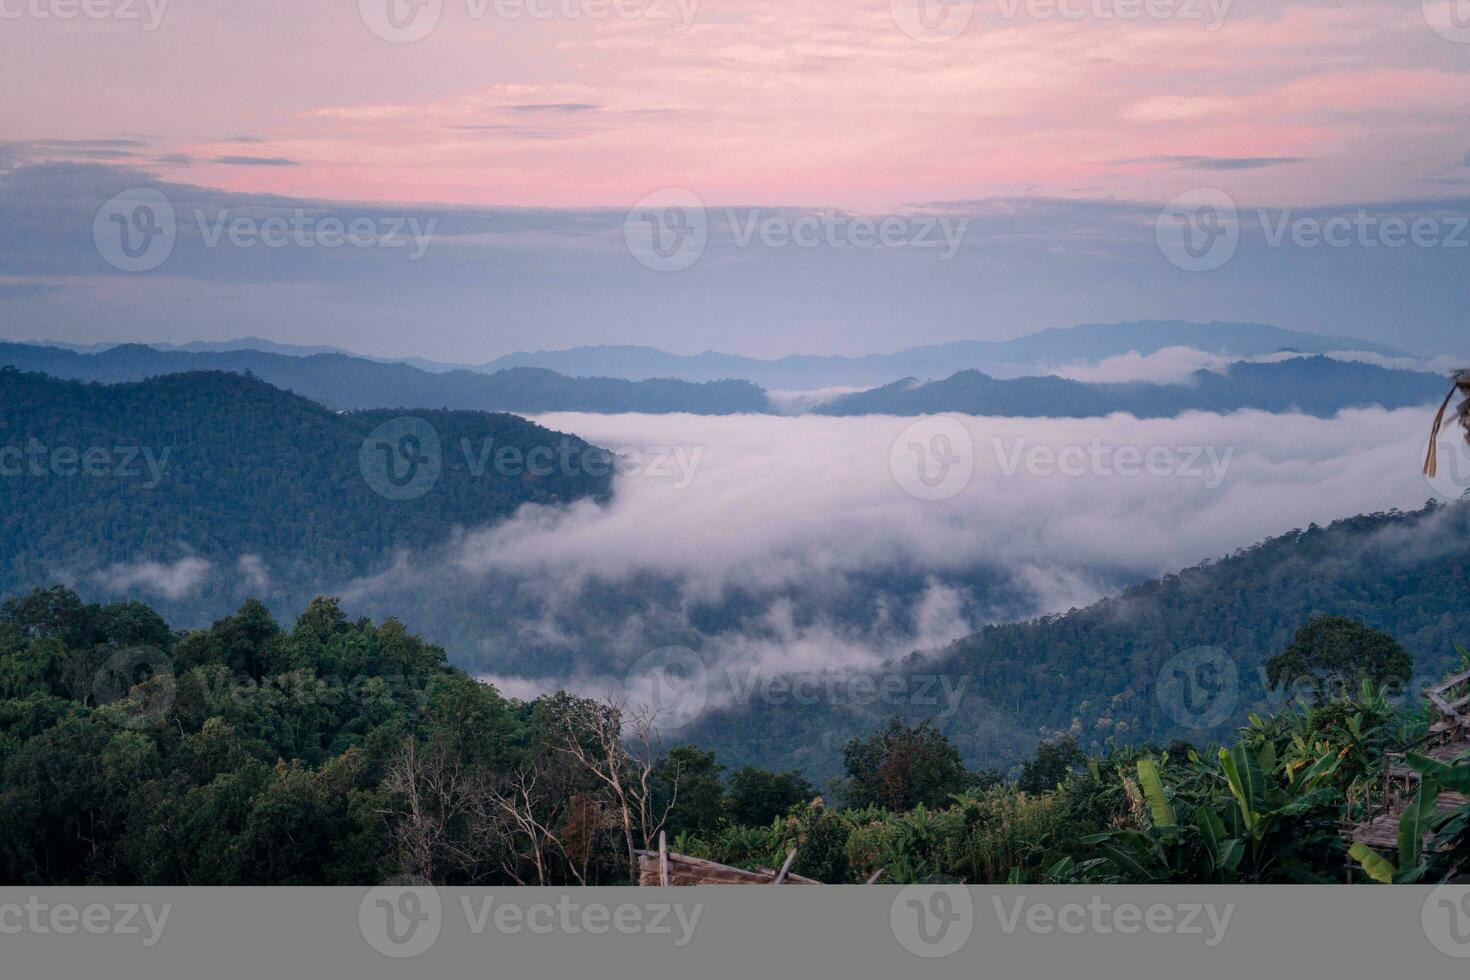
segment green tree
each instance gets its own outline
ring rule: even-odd
[[[773,820],[784,815],[794,805],[805,802],[816,796],[816,789],[800,774],[793,771],[777,773],[746,766],[735,772],[730,779],[726,807],[729,818],[736,825],[757,827],[769,825]]]
[[[874,805],[897,811],[909,810],[920,804],[931,808],[943,805],[951,795],[965,789],[968,779],[959,751],[927,720],[910,729],[896,716],[886,726],[867,738],[853,738],[845,745],[843,751],[847,779],[845,793],[849,805],[860,808]]]
[[[679,746],[672,749],[656,768],[654,775],[659,787],[660,799],[654,810],[661,811],[665,801],[672,799],[674,805],[669,815],[666,830],[671,837],[684,833],[704,835],[718,830],[723,816],[724,788],[719,775],[725,768],[717,763],[713,752],[705,752],[693,746]]]
[[[1016,788],[1029,793],[1043,793],[1054,789],[1068,777],[1078,770],[1086,761],[1086,756],[1071,735],[1065,735],[1059,738],[1042,742],[1038,747],[1034,757],[1023,764]]]
[[[1413,658],[1394,638],[1351,619],[1334,616],[1318,616],[1297,631],[1290,646],[1267,662],[1267,679],[1274,689],[1293,689],[1302,684],[1309,686],[1318,705],[1332,697],[1348,697],[1360,689],[1365,680],[1387,691],[1397,691],[1409,678],[1413,668]]]

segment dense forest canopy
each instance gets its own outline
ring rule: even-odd
[[[613,470],[605,453],[573,436],[552,432],[513,415],[427,410],[413,416],[434,430],[439,466],[431,487],[410,499],[391,499],[393,488],[373,486],[370,435],[402,415],[394,411],[336,412],[248,376],[228,373],[179,374],[119,385],[86,384],[0,368],[0,482],[7,503],[0,517],[0,592],[65,579],[85,583],[116,563],[175,562],[185,557],[228,567],[251,555],[260,574],[222,595],[205,586],[197,608],[223,612],[250,591],[268,590],[299,609],[323,585],[383,567],[398,549],[426,547],[444,541],[454,528],[492,524],[523,506],[608,498]],[[570,454],[578,465],[531,467],[535,451]],[[497,466],[493,454],[507,450],[523,462],[514,468]]]
[[[1199,726],[1158,695],[1159,675],[1182,658],[1209,657],[1230,665],[1232,698],[1221,714],[1207,719],[1211,738],[1244,721],[1250,711],[1271,711],[1281,703],[1267,676],[1266,662],[1289,647],[1298,629],[1318,615],[1346,616],[1393,636],[1415,660],[1417,677],[1437,677],[1454,659],[1454,643],[1470,632],[1470,503],[1431,505],[1418,512],[1373,514],[1293,531],[1228,556],[1127,590],[1087,608],[1028,622],[991,626],[944,649],[914,654],[891,665],[894,671],[914,679],[909,690],[960,691],[959,700],[914,698],[897,707],[909,720],[932,720],[973,767],[1014,767],[1051,733],[1071,733],[1087,751],[1099,751],[1110,742],[1199,736]],[[709,712],[689,732],[723,756],[758,765],[800,768],[823,777],[837,773],[845,740],[881,722],[883,705],[805,704],[758,699],[731,709]]]
[[[287,629],[254,601],[207,629],[178,633],[142,604],[89,605],[60,587],[8,600],[0,607],[0,881],[30,884],[371,884],[404,877],[444,884],[616,884],[634,879],[634,853],[667,834],[675,851],[751,868],[771,865],[797,847],[796,873],[827,882],[858,882],[880,872],[888,881],[1249,882],[1339,880],[1352,865],[1338,825],[1364,816],[1364,786],[1377,782],[1384,751],[1423,738],[1423,713],[1392,708],[1372,685],[1320,704],[1290,702],[1215,748],[1178,742],[1165,747],[1112,745],[1088,758],[1069,737],[1046,743],[1013,782],[994,772],[968,772],[954,747],[933,726],[892,720],[844,745],[845,773],[819,793],[799,775],[742,768],[731,774],[707,747],[663,745],[655,718],[622,700],[591,701],[560,693],[518,702],[446,665],[442,651],[409,634],[395,621],[351,620],[335,599],[318,599]],[[1396,858],[1354,849],[1358,880],[1442,881],[1470,862],[1470,806],[1458,806],[1414,826],[1414,852]],[[1426,791],[1470,790],[1470,765],[1422,762]],[[1419,829],[1435,844],[1420,855]]]

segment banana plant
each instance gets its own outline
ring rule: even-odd
[[[1470,827],[1470,805],[1460,807],[1441,816],[1437,812],[1438,801],[1444,791],[1470,794],[1470,765],[1451,765],[1414,752],[1406,756],[1407,764],[1420,774],[1419,788],[1401,815],[1397,845],[1397,863],[1391,861],[1362,843],[1354,843],[1348,851],[1373,881],[1381,883],[1410,884],[1429,878],[1440,855],[1466,846],[1466,832]],[[1433,838],[1430,847],[1425,847],[1425,838]]]

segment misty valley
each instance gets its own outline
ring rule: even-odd
[[[679,851],[739,867],[802,841],[796,874],[833,882],[887,875],[1064,880],[1139,874],[1083,832],[1107,823],[1109,793],[1184,794],[1137,781],[1156,751],[1162,780],[1194,780],[1220,743],[1270,778],[1266,746],[1345,739],[1358,764],[1325,772],[1308,820],[1348,807],[1373,751],[1421,723],[1417,694],[1454,671],[1470,627],[1470,508],[1466,444],[1445,427],[1432,479],[1420,473],[1422,438],[1445,383],[1430,363],[1328,337],[1319,352],[1261,348],[1260,327],[1077,327],[1093,350],[1066,373],[968,374],[780,398],[809,406],[792,413],[752,382],[564,376],[540,366],[417,366],[250,341],[215,348],[3,346],[0,472],[8,492],[0,570],[8,873],[27,880],[354,882],[397,870],[437,881],[617,882],[661,830]],[[1016,838],[889,853],[883,828],[918,807],[940,822],[993,813]],[[1330,833],[1281,866],[1229,869],[1244,880],[1309,880],[1348,845]],[[311,827],[297,856],[285,855],[262,807],[275,798]],[[104,846],[84,854],[63,839],[81,811],[107,824]],[[83,801],[115,778],[128,765],[126,810],[108,817]],[[40,765],[81,751],[94,761],[59,782]],[[445,779],[474,782],[465,799],[420,798]],[[552,795],[505,803],[510,787],[533,776]],[[204,836],[164,859],[151,833]],[[514,830],[519,805],[561,828]],[[1033,820],[1052,826],[1054,843],[1021,845]],[[643,775],[606,795],[608,765]],[[529,370],[555,383],[499,385],[505,375]],[[429,828],[403,802],[447,809]],[[1387,661],[1354,659],[1380,641],[1397,653]],[[224,829],[238,840],[227,859],[208,840]],[[1313,632],[1331,629],[1341,647],[1328,657]],[[1306,659],[1290,677],[1280,665],[1289,650]]]

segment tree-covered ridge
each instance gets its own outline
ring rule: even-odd
[[[889,882],[1252,882],[1341,880],[1352,862],[1338,825],[1363,819],[1386,752],[1424,738],[1424,712],[1393,707],[1370,682],[1352,695],[1288,703],[1210,748],[1203,743],[1115,747],[1088,758],[1068,737],[1045,744],[1014,779],[966,770],[953,746],[933,726],[893,720],[844,744],[844,774],[820,795],[800,775],[743,768],[727,776],[714,753],[691,745],[664,748],[654,718],[621,701],[590,701],[560,693],[518,702],[446,665],[443,651],[408,634],[397,622],[353,621],[333,599],[318,599],[287,629],[255,601],[205,630],[178,633],[142,604],[87,605],[65,589],[50,589],[0,604],[0,882],[31,884],[371,884],[404,876],[445,884],[614,884],[632,880],[633,854],[667,832],[674,850],[746,867],[771,865],[796,846],[796,873],[831,883],[862,881],[881,870]],[[1399,880],[1443,881],[1470,861],[1470,805],[1416,822],[1435,845],[1399,861]],[[1470,788],[1470,764],[1428,763],[1409,755],[1433,791]],[[1390,858],[1355,850],[1356,880],[1384,880]]]
[[[1210,720],[1211,735],[1243,722],[1250,711],[1271,711],[1281,700],[1269,690],[1266,663],[1291,644],[1298,629],[1318,615],[1337,615],[1359,621],[1395,637],[1415,660],[1417,675],[1437,677],[1454,658],[1454,642],[1470,633],[1470,503],[1348,518],[1325,528],[1313,525],[1128,590],[1090,607],[1029,622],[993,626],[943,649],[912,655],[890,666],[901,675],[924,679],[930,689],[964,691],[957,704],[942,700],[902,705],[905,718],[933,720],[971,766],[1013,767],[1050,733],[1071,732],[1089,753],[1105,751],[1108,745],[1198,736],[1191,719],[1160,693],[1160,676],[1181,657],[1206,656],[1230,663],[1234,675],[1227,712]],[[838,772],[843,742],[883,720],[876,709],[826,704],[802,705],[755,700],[740,708],[711,713],[691,728],[691,737],[732,759],[764,766],[796,767],[823,777]]]
[[[612,477],[606,454],[576,438],[549,431],[512,415],[442,411],[414,413],[438,435],[440,470],[430,489],[412,499],[385,498],[370,482],[362,460],[366,437],[401,413],[382,411],[339,413],[245,375],[226,373],[179,374],[119,385],[87,384],[0,368],[0,481],[7,504],[0,516],[0,592],[81,576],[116,563],[178,560],[182,554],[225,565],[255,555],[272,577],[323,582],[365,573],[390,560],[394,550],[442,543],[455,527],[483,525],[508,516],[525,503],[554,504],[609,495]],[[537,448],[574,455],[577,466],[528,467],[526,460]],[[516,467],[497,467],[485,448],[518,453]]]
[[[92,354],[37,345],[0,343],[0,364],[69,379],[117,383],[140,380],[159,375],[208,371],[250,372],[272,384],[336,409],[410,408],[535,413],[559,411],[724,414],[772,410],[763,389],[743,380],[696,383],[674,379],[625,380],[605,377],[572,377],[533,367],[510,368],[491,374],[467,370],[430,372],[408,364],[382,362],[335,352],[298,356],[251,350],[204,352],[156,349],[138,344],[122,345]]]

